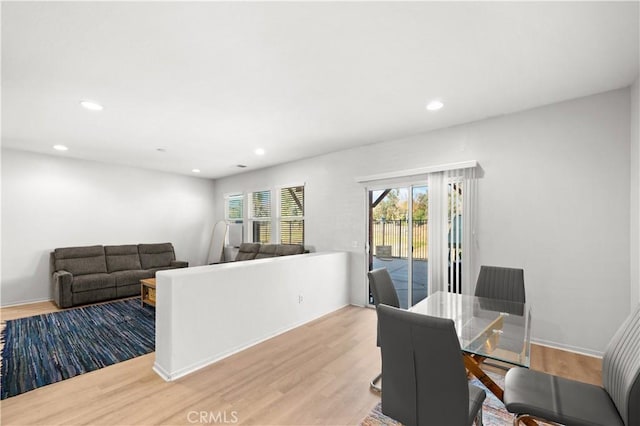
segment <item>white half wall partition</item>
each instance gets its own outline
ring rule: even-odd
[[[153,369],[167,381],[176,379],[258,343],[327,314],[349,304],[348,252],[322,252],[316,253],[236,262],[161,272],[157,273],[156,314],[156,359]]]

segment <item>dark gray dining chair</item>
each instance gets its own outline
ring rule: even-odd
[[[474,296],[485,298],[479,302],[481,308],[494,311],[506,312],[516,315],[524,315],[524,306],[520,305],[526,302],[524,282],[524,269],[482,265],[477,279]],[[477,362],[482,363],[508,371],[510,367],[499,362],[495,361],[486,362],[484,357],[474,356]],[[503,302],[516,302],[519,304],[505,303]]]
[[[608,345],[602,361],[602,387],[575,381],[544,373],[521,368],[510,369],[505,378],[504,402],[508,411],[515,414],[514,425],[517,426],[521,420],[528,418],[559,423],[568,425],[640,426],[640,304],[618,330]]]
[[[485,391],[468,383],[457,334],[452,320],[424,315],[380,304],[377,308],[382,356],[382,369],[384,388],[382,395],[382,413],[408,426],[415,425],[419,426],[426,425],[467,426],[472,425],[475,419],[477,425],[482,425],[482,405],[486,395]]]
[[[493,299],[503,300],[522,303],[526,302],[524,282],[524,270],[522,269],[482,265],[480,271],[477,281],[475,291],[475,296]]]
[[[400,306],[399,299],[391,278],[386,268],[378,268],[368,272],[370,287],[372,293],[375,307],[381,304],[383,304],[399,308]],[[380,372],[370,383],[370,388],[377,392],[381,392],[381,387],[377,384],[380,380],[382,376]],[[378,327],[377,340],[377,346],[380,346],[379,328]]]

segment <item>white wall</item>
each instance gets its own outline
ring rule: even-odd
[[[533,336],[538,341],[592,353],[601,353],[612,334],[629,312],[630,276],[629,245],[630,183],[630,97],[628,88],[407,138],[343,151],[231,177],[216,181],[216,218],[223,218],[223,193],[258,190],[293,182],[305,182],[306,244],[318,250],[350,251],[351,302],[359,305],[366,302],[366,257],[364,251],[366,220],[365,189],[354,179],[360,176],[474,159],[479,161],[484,174],[479,183],[479,264],[486,264],[524,267],[528,301],[532,304],[535,317]]]
[[[221,264],[161,272],[157,274],[156,337],[156,359],[153,369],[167,380],[173,380],[248,347],[348,305],[347,253],[318,253]]]
[[[631,288],[630,301],[632,308],[640,301],[640,109],[639,105],[640,101],[640,77],[638,77],[630,89],[631,91],[631,141],[630,170],[631,174],[630,187],[630,201],[631,205],[630,218],[630,234],[631,244],[630,248],[631,284]]]
[[[2,270],[0,291],[3,305],[52,299],[52,291],[49,282],[49,252],[56,247],[163,242],[173,242],[178,260],[188,260],[193,266],[205,263],[214,222],[214,181],[54,156],[2,149]]]

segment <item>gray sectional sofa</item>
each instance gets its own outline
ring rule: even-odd
[[[235,261],[249,260],[282,256],[301,254],[305,252],[304,246],[295,244],[272,244],[250,243],[242,243],[236,256]]]
[[[133,245],[72,247],[55,249],[50,256],[51,281],[54,293],[54,301],[58,307],[63,308],[117,298],[140,295],[140,279],[155,277],[156,271],[187,267],[189,262],[175,261],[175,252],[172,243],[160,243],[158,244],[143,244]]]

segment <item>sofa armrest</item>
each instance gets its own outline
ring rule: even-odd
[[[73,280],[73,276],[70,272],[63,270],[59,270],[52,274],[54,298],[56,305],[61,308],[71,307],[73,303],[71,287]]]
[[[187,261],[181,261],[173,260],[175,261],[171,261],[171,267],[176,268],[185,268],[189,265]]]

